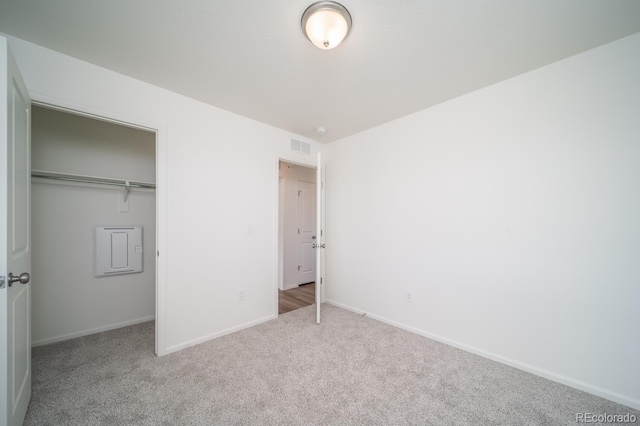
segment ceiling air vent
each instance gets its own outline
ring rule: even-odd
[[[303,154],[310,155],[311,153],[311,148],[309,143],[303,142],[295,139],[291,139],[291,150],[302,153]]]

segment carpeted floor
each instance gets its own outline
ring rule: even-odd
[[[323,305],[323,324],[315,325],[313,305],[283,315],[272,321],[163,357],[156,357],[153,352],[153,323],[146,323],[33,349],[33,394],[25,425],[393,425],[501,424],[508,425],[576,424],[576,413],[635,414],[640,420],[640,412],[629,408],[497,363],[329,305]]]

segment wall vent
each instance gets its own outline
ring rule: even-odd
[[[142,226],[119,227],[103,226],[94,226],[94,248],[93,255],[94,277],[102,277],[112,275],[138,273],[143,272],[143,247]]]
[[[311,147],[309,143],[303,142],[295,139],[291,139],[291,150],[307,155],[311,155]]]

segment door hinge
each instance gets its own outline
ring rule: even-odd
[[[323,235],[323,230],[321,230],[321,238]]]
[[[298,271],[302,270],[301,269],[301,265],[298,265]]]
[[[300,234],[300,228],[298,228],[298,234]]]
[[[299,198],[301,196],[301,192],[303,191],[299,190],[298,193]]]
[[[321,280],[320,284],[323,284],[323,279],[321,276]]]

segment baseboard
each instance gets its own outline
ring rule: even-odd
[[[271,320],[277,318],[277,315],[271,315],[236,326],[192,340],[190,341],[167,347],[165,353],[164,351],[162,356],[193,346],[239,331]]]
[[[154,315],[145,317],[114,324],[99,327],[66,334],[36,341],[32,341],[31,346],[34,347],[46,345],[72,339],[89,335],[107,331],[128,326],[150,321],[155,319]]]
[[[431,339],[483,357],[539,376],[568,386],[624,405],[634,409],[640,410],[640,400],[636,399],[614,392],[565,376],[555,373],[512,359],[465,344],[455,340],[450,339],[382,317],[332,300],[325,300],[325,302],[340,308],[362,315],[393,326]]]

